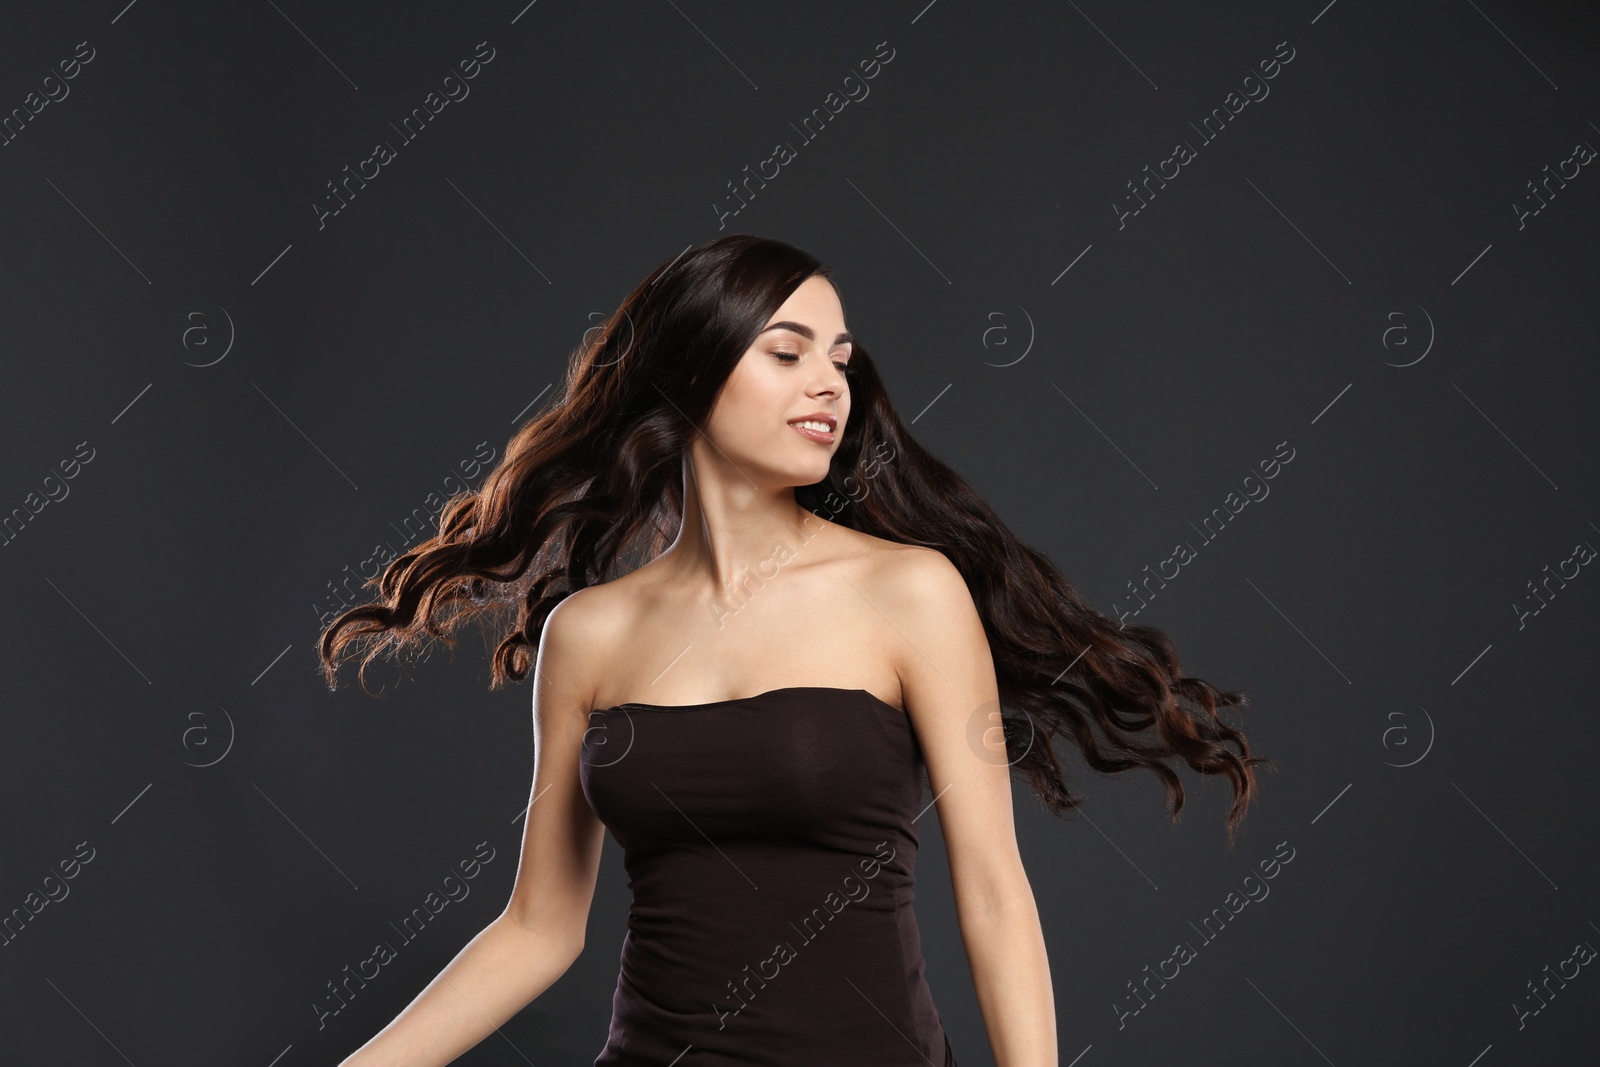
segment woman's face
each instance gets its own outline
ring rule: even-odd
[[[815,484],[825,478],[846,426],[851,401],[844,369],[853,354],[853,344],[844,322],[842,306],[831,283],[816,274],[801,284],[774,314],[726,380],[704,429],[720,454],[758,483],[774,481],[790,486]],[[809,427],[801,428],[809,416],[816,416]]]

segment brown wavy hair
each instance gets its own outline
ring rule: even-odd
[[[377,600],[341,612],[322,632],[318,654],[330,689],[343,662],[359,655],[362,688],[373,659],[420,645],[453,644],[451,632],[475,617],[493,640],[491,689],[527,679],[546,617],[565,596],[639,566],[671,544],[682,518],[682,453],[703,426],[723,382],[782,303],[807,277],[832,275],[814,256],[776,240],[734,233],[711,240],[654,269],[571,354],[563,393],[517,430],[478,490],[456,495],[441,512],[437,533],[391,561],[368,585],[377,587]],[[1228,845],[1257,789],[1253,765],[1272,761],[1252,754],[1244,734],[1218,712],[1250,703],[1242,691],[1221,691],[1203,679],[1183,674],[1171,638],[1149,625],[1119,625],[1086,603],[1050,559],[1016,537],[956,471],[920,446],[896,414],[865,346],[856,342],[848,370],[852,415],[824,481],[794,488],[800,506],[875,537],[939,550],[961,572],[981,616],[995,666],[1008,759],[1054,815],[1080,805],[1052,743],[1065,733],[1091,769],[1107,775],[1143,767],[1161,778],[1174,824],[1184,807],[1185,788],[1171,764],[1179,760],[1201,775],[1225,775],[1234,794],[1227,816]]]

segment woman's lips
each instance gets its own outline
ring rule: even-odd
[[[835,434],[831,432],[824,432],[790,423],[791,428],[804,437],[817,443],[830,444],[835,441]]]

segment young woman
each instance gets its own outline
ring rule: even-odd
[[[494,685],[533,677],[535,768],[518,875],[506,908],[384,1029],[344,1063],[363,1067],[442,1066],[476,1044],[558,979],[581,953],[605,829],[622,845],[633,896],[609,1033],[596,1065],[954,1065],[927,983],[912,904],[919,817],[934,806],[949,855],[959,926],[995,1060],[1002,1067],[1056,1065],[1055,1007],[1039,918],[1014,837],[1011,774],[1023,776],[1054,813],[1078,806],[1052,745],[1064,733],[1096,772],[1146,768],[1162,778],[1174,820],[1185,795],[1170,760],[1230,781],[1229,841],[1256,788],[1248,742],[1217,713],[1246,699],[1181,673],[1171,642],[1155,628],[1119,625],[1085,604],[1049,559],[1016,538],[951,468],[917,445],[896,414],[864,346],[849,333],[828,269],[808,254],[775,240],[730,234],[656,268],[572,357],[563,395],[514,434],[501,465],[443,511],[438,534],[392,562],[377,581],[379,599],[347,611],[324,632],[321,651],[330,686],[342,661],[402,652],[478,618],[495,634]]]

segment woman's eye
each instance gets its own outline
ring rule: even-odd
[[[779,350],[775,350],[770,354],[786,364],[799,361],[802,356],[798,353]],[[835,362],[834,366],[843,374],[853,373],[849,362]]]

